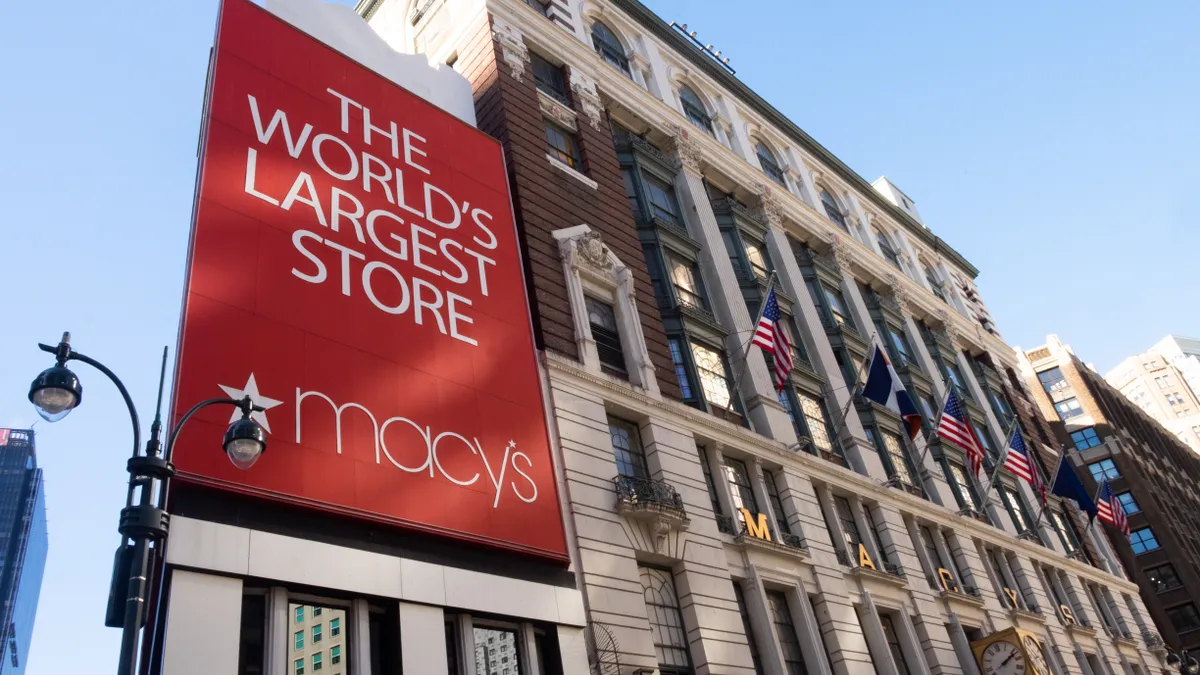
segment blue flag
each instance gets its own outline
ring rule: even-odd
[[[1060,464],[1056,474],[1056,478],[1050,493],[1076,501],[1080,509],[1089,514],[1089,520],[1096,518],[1098,507],[1086,489],[1073,469],[1064,452],[1060,460]]]

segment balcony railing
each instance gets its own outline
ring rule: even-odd
[[[683,511],[684,507],[681,497],[673,486],[662,480],[625,476],[616,476],[614,480],[619,504],[630,506],[640,506],[653,507]]]
[[[733,518],[717,514],[715,518],[719,532],[733,536],[736,536],[737,530]]]

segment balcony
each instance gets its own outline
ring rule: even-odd
[[[852,574],[862,578],[873,579],[880,582],[899,587],[903,587],[907,585],[907,578],[903,569],[899,564],[893,563],[886,561],[882,561],[876,569],[859,565],[852,568]]]
[[[656,523],[660,528],[664,527],[670,530],[685,530],[690,522],[686,513],[681,497],[673,486],[662,480],[625,476],[618,476],[613,479],[617,494],[616,511],[631,520]]]
[[[770,541],[753,536],[748,533],[744,524],[738,523],[740,530],[735,536],[735,543],[744,548],[755,548],[761,550],[788,554],[805,558],[809,557],[809,552],[802,538],[794,534],[773,532],[770,535],[774,538]]]

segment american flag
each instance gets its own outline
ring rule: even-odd
[[[777,391],[782,391],[789,380],[793,362],[790,345],[783,324],[783,316],[780,310],[773,286],[767,297],[752,343],[759,346],[766,352],[773,355],[775,387]]]
[[[947,399],[937,430],[938,437],[942,438],[960,448],[966,452],[972,474],[978,476],[984,456],[984,451],[975,436],[963,405],[953,388]]]
[[[1045,486],[1039,471],[1022,436],[1019,425],[1014,425],[1004,463],[1004,467],[1017,476],[1029,482],[1032,488],[1039,496],[1044,504],[1046,500]]]
[[[1109,483],[1106,479],[1102,484],[1097,502],[1097,514],[1100,519],[1119,529],[1126,535],[1131,533],[1123,507],[1114,495]]]

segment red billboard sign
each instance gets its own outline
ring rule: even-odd
[[[230,410],[208,408],[190,424],[175,448],[179,479],[565,560],[566,551],[528,309],[501,148],[496,141],[245,0],[224,0],[206,110],[173,408],[176,416],[206,397],[251,395],[266,410],[254,416],[268,432],[268,450],[250,470],[235,469],[218,447]]]

